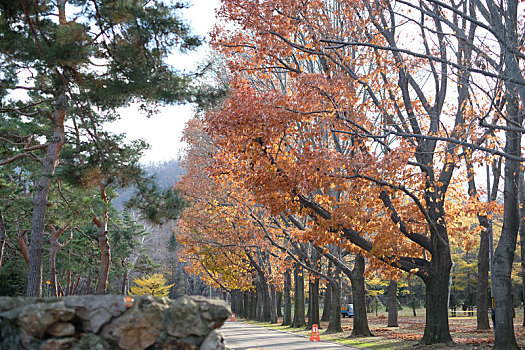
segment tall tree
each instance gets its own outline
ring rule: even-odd
[[[166,56],[174,50],[193,48],[201,42],[191,34],[177,12],[185,5],[169,5],[163,2],[131,1],[70,1],[65,0],[37,2],[25,0],[18,2],[5,2],[1,3],[0,29],[3,38],[0,50],[2,55],[1,112],[9,128],[3,128],[0,136],[14,147],[10,155],[0,161],[1,165],[27,157],[37,160],[41,166],[33,193],[33,210],[29,251],[28,296],[40,296],[42,292],[42,260],[44,247],[43,234],[50,185],[59,163],[62,147],[73,139],[94,138],[100,133],[104,122],[118,118],[117,109],[133,102],[141,103],[144,110],[151,113],[156,103],[170,103],[184,99],[188,79],[177,74],[174,68],[165,63]]]
[[[242,31],[216,31],[215,44],[229,59],[229,66],[235,74],[229,98],[220,110],[208,114],[206,123],[231,164],[223,162],[217,165],[217,172],[233,173],[253,191],[257,199],[273,213],[286,210],[296,213],[304,210],[317,219],[313,240],[321,246],[338,234],[377,259],[371,262],[377,266],[378,260],[419,276],[427,286],[427,315],[423,343],[451,343],[446,304],[451,261],[451,237],[469,233],[454,216],[447,214],[454,212],[453,204],[465,201],[465,195],[458,193],[451,181],[462,161],[457,146],[466,144],[474,150],[492,150],[482,145],[489,135],[478,128],[466,128],[492,104],[477,100],[473,103],[471,70],[461,68],[473,60],[474,45],[460,45],[467,40],[473,40],[478,23],[474,21],[458,21],[453,8],[445,10],[434,1],[423,2],[418,6],[407,3],[397,7],[383,1],[292,3],[272,2],[251,6],[242,1],[228,0],[222,8],[224,19],[242,23]],[[411,7],[418,7],[421,16],[413,22],[421,36],[417,37],[398,24],[410,17]],[[448,103],[449,83],[459,75],[457,103]],[[412,35],[420,51],[411,51],[400,32]],[[443,30],[445,23],[455,31],[454,44],[450,44]],[[473,8],[467,2],[460,4],[469,15]],[[426,84],[427,77],[419,73],[427,70],[434,84]],[[312,70],[307,67],[316,64],[319,68]],[[286,81],[286,93],[282,88],[282,81]],[[453,49],[453,45],[461,46],[460,51]],[[478,209],[487,207],[478,202]]]

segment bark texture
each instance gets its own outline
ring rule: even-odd
[[[109,240],[107,229],[109,218],[107,212],[105,218],[101,221],[94,219],[95,222],[98,227],[98,232],[97,236],[101,255],[101,264],[99,272],[98,280],[98,284],[96,294],[101,295],[107,294],[106,293],[108,282],[109,272],[111,264],[111,256]]]
[[[452,344],[452,340],[449,329],[447,304],[449,283],[450,270],[452,263],[449,249],[438,249],[432,257],[430,268],[432,275],[428,278],[424,280],[426,287],[426,318],[425,331],[421,343],[426,344],[445,343]]]
[[[331,291],[331,308],[332,312],[330,314],[329,323],[325,334],[343,332],[341,324],[341,314],[340,310],[341,306],[341,291],[342,287],[341,274],[341,270],[339,267],[335,267],[333,270],[332,278],[329,284]]]
[[[292,325],[293,328],[302,328],[306,326],[305,313],[304,277],[303,273],[303,269],[300,265],[296,264],[294,270],[295,290],[294,315]]]
[[[292,309],[291,286],[292,286],[291,281],[291,273],[289,269],[287,269],[284,274],[284,287],[283,291],[284,299],[284,308],[283,321],[282,325],[291,325],[292,323],[292,315],[291,311]]]
[[[494,254],[493,263],[494,270],[492,276],[494,280],[495,316],[495,344],[494,349],[518,349],[514,332],[511,284],[511,273],[519,226],[519,180],[520,162],[506,158],[504,177],[504,208],[502,233]],[[505,151],[509,154],[521,156],[521,136],[519,132],[506,131],[506,140]],[[521,123],[521,117],[516,96],[509,95],[506,109],[509,122]],[[513,84],[508,84],[507,90],[513,91]]]
[[[30,260],[28,270],[28,297],[42,297],[42,273],[44,246],[44,237],[45,217],[51,180],[55,172],[62,147],[65,142],[64,122],[66,114],[66,109],[68,100],[64,89],[61,89],[56,99],[55,107],[55,111],[53,115],[53,132],[48,141],[47,151],[42,161],[42,172],[36,183],[33,194],[33,209],[31,223],[31,233],[29,251]]]
[[[398,320],[397,297],[397,282],[393,280],[390,280],[387,292],[388,296],[387,295],[388,318],[388,322],[387,327],[398,327]]]
[[[353,329],[350,337],[372,336],[368,324],[366,309],[366,294],[364,278],[365,264],[365,258],[360,254],[356,254],[354,266],[351,275],[351,283],[354,305]]]
[[[283,316],[282,309],[282,305],[283,293],[280,291],[276,291],[276,298],[277,316],[278,318],[282,318]]]

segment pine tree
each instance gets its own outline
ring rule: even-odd
[[[0,1],[0,58],[0,112],[1,116],[0,136],[5,146],[2,150],[0,166],[12,163],[19,167],[31,160],[38,167],[33,174],[36,178],[32,196],[33,207],[29,247],[28,296],[42,296],[42,261],[44,253],[44,232],[50,187],[55,178],[57,167],[62,164],[62,150],[71,145],[76,154],[70,158],[81,164],[90,154],[89,145],[98,150],[89,163],[98,165],[108,160],[117,165],[120,159],[103,157],[111,147],[111,154],[120,154],[126,159],[137,159],[145,144],[135,147],[136,156],[131,156],[127,149],[119,149],[120,140],[104,132],[103,124],[119,118],[119,108],[135,103],[148,115],[154,112],[159,103],[176,103],[190,98],[189,78],[178,73],[176,69],[165,62],[167,55],[174,51],[192,49],[200,44],[200,39],[191,35],[188,27],[181,19],[178,11],[186,5],[177,2],[171,6],[168,1],[122,0],[109,1],[101,0],[40,0]],[[102,166],[92,168],[95,179]],[[97,218],[102,232],[106,220]]]

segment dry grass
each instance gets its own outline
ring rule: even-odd
[[[329,323],[321,321],[320,328],[321,339],[342,343],[350,346],[376,350],[413,349],[433,349],[437,350],[452,349],[489,349],[493,347],[494,339],[493,330],[476,331],[476,316],[468,316],[450,317],[449,322],[451,334],[454,342],[453,346],[443,345],[422,346],[419,342],[423,335],[425,323],[424,310],[418,310],[418,316],[414,317],[406,310],[402,310],[398,318],[399,327],[386,327],[387,323],[386,313],[368,314],[369,327],[374,337],[349,338],[352,331],[353,319],[342,318],[343,333],[333,334],[323,334]],[[525,329],[522,325],[522,315],[518,314],[518,317],[514,319],[516,336],[520,347],[525,348]],[[278,330],[298,334],[306,337],[310,337],[310,330],[300,329],[294,329],[287,326],[260,324]]]

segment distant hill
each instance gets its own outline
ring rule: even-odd
[[[154,175],[160,188],[163,189],[167,189],[171,187],[180,179],[184,172],[176,158],[168,161],[150,163],[144,166],[145,171],[150,175]],[[112,204],[119,210],[122,210],[125,202],[130,199],[134,191],[133,188],[117,189],[118,195],[120,196],[112,200]]]

